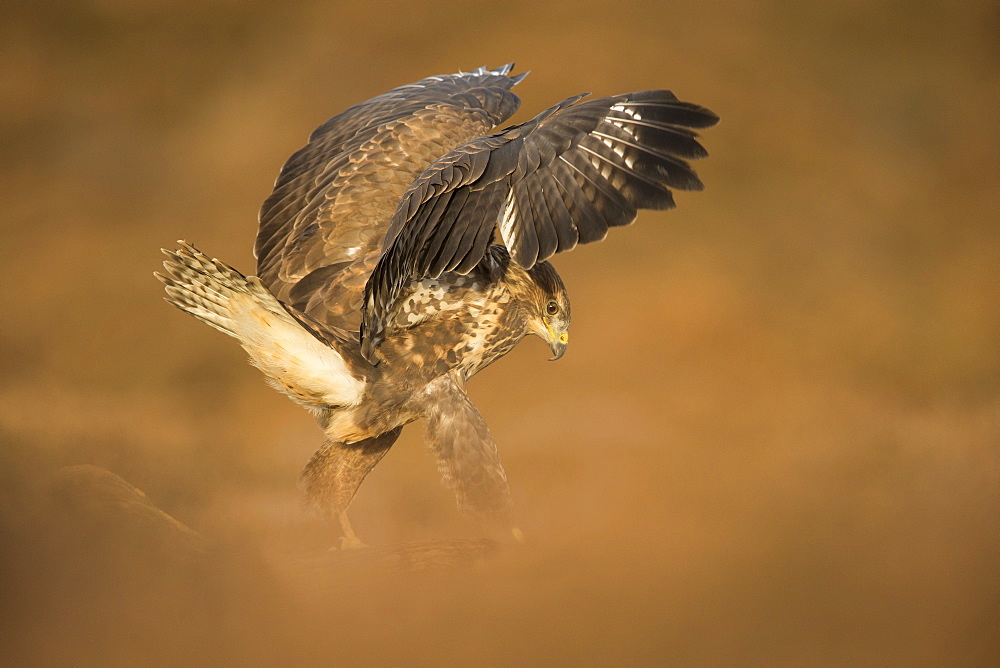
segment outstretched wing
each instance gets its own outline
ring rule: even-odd
[[[440,377],[428,385],[422,394],[427,423],[427,444],[436,457],[439,470],[445,482],[455,493],[460,510],[496,527],[508,530],[512,528],[512,505],[506,475],[501,463],[494,440],[483,418],[463,389],[460,378],[455,372]]]
[[[260,278],[276,297],[321,322],[349,330],[358,330],[363,288],[380,255],[391,216],[408,185],[435,160],[457,146],[489,132],[518,109],[519,99],[509,90],[525,76],[508,77],[512,64],[489,71],[482,67],[473,72],[431,77],[396,89],[355,106],[334,117],[313,132],[308,144],[287,161],[278,177],[273,191],[263,204],[255,247]]]
[[[637,209],[666,209],[675,206],[670,189],[697,190],[704,187],[686,160],[707,156],[693,129],[714,126],[719,117],[703,107],[680,101],[669,91],[655,90],[581,101],[582,95],[561,102],[526,123],[469,142],[437,160],[408,189],[395,212],[386,238],[387,246],[366,287],[363,330],[367,358],[379,341],[384,323],[403,287],[412,281],[454,270],[466,274],[482,259],[496,229],[515,262],[526,268],[577,245],[602,240],[610,227],[626,225],[635,220]]]

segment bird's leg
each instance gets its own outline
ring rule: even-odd
[[[395,441],[401,431],[401,427],[375,437],[349,444],[329,440],[312,457],[301,474],[300,480],[310,504],[324,515],[336,517],[343,533],[341,548],[356,548],[366,546],[355,533],[347,517],[347,510],[363,480],[386,453]]]
[[[366,547],[368,546],[358,538],[351,525],[345,509],[338,513],[338,518],[343,535],[340,540],[340,549],[354,549]]]

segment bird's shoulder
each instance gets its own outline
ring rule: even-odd
[[[395,89],[352,107],[327,121],[311,135],[309,143],[288,159],[261,210],[255,252],[258,258],[258,275],[275,295],[321,321],[348,329],[358,329],[361,294],[367,278],[382,252],[382,243],[393,212],[407,188],[431,163],[459,145],[489,132],[518,108],[519,98],[510,90],[521,78],[508,76],[511,66],[501,68],[430,77]]]

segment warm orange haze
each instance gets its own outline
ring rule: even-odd
[[[6,280],[0,344],[0,658],[13,665],[201,664],[823,664],[990,665],[1000,659],[1000,187],[1000,78],[995,37],[1000,21],[996,3],[615,3],[570,3],[298,4],[36,2],[0,9],[0,179],[0,267]],[[323,120],[357,102],[422,77],[511,61],[532,73],[515,90],[524,101],[514,123],[582,90],[607,95],[662,87],[718,113],[723,123],[702,134],[711,158],[694,163],[706,192],[678,194],[674,212],[642,211],[635,225],[553,259],[573,301],[572,344],[555,364],[548,346],[531,338],[468,384],[499,445],[524,546],[475,541],[496,536],[460,514],[423,445],[423,425],[409,425],[350,506],[352,520],[372,546],[394,546],[369,558],[329,553],[340,532],[303,508],[296,477],[323,437],[311,416],[266,386],[235,343],[165,304],[151,273],[178,237],[250,274],[257,212],[283,162]],[[464,539],[457,558],[445,539]]]

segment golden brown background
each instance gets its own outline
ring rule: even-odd
[[[979,664],[1000,659],[1000,121],[1000,6],[995,2],[657,2],[371,3],[117,2],[5,2],[0,19],[0,205],[3,300],[0,448],[0,660],[34,664],[169,663],[578,663]],[[500,444],[528,543],[466,571],[326,581],[288,574],[287,565],[332,543],[333,532],[301,513],[296,475],[322,436],[307,414],[266,387],[234,342],[164,304],[155,279],[160,247],[182,238],[250,273],[256,212],[280,166],[321,121],[355,102],[424,76],[510,61],[534,72],[516,89],[525,102],[516,122],[569,95],[664,87],[716,111],[724,120],[703,135],[712,157],[697,166],[708,190],[678,196],[678,211],[642,214],[636,226],[556,260],[575,302],[572,346],[562,362],[547,364],[545,344],[533,339],[471,383],[471,391]],[[71,540],[47,481],[60,466],[82,462],[107,467],[143,489],[154,502],[214,542],[219,556],[194,571],[142,565],[81,533]],[[351,513],[362,537],[376,544],[481,533],[457,513],[413,424],[362,489]]]

